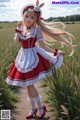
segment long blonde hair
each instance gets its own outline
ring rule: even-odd
[[[51,45],[55,45],[54,44],[57,40],[62,46],[63,48],[65,44],[66,45],[67,45],[71,47],[72,49],[72,50],[69,56],[72,56],[74,52],[75,48],[77,45],[73,45],[72,42],[74,40],[76,40],[74,36],[70,33],[63,30],[64,28],[65,30],[66,25],[62,22],[56,22],[54,21],[50,22],[46,22],[39,19],[36,19],[35,25],[38,26],[40,26],[45,38],[44,43],[45,41],[45,44],[53,46]],[[33,10],[28,10],[25,14],[25,15],[23,15],[24,18],[26,14],[28,14],[29,14],[33,16]],[[56,25],[57,27],[59,23],[60,24],[63,26],[63,29],[56,28]],[[65,35],[66,35],[66,37],[62,36]],[[67,36],[68,38],[69,39],[66,38]],[[35,16],[34,18],[36,18]]]

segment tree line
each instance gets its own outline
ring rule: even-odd
[[[63,17],[64,16],[60,17],[51,17],[47,19],[44,19],[44,21],[52,21],[57,19],[58,21],[67,22],[71,22],[80,21],[80,15],[78,14],[74,15],[71,15]],[[10,21],[4,21],[0,21],[0,23],[5,23],[3,22],[9,23]],[[12,21],[10,22],[18,22],[16,21]]]
[[[47,21],[52,21],[56,19],[57,19],[63,22],[71,22],[69,21],[73,22],[76,21],[80,21],[80,15],[78,13],[77,15],[73,15],[62,17],[51,17],[47,19],[44,20]]]

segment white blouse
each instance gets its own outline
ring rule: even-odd
[[[34,38],[36,36],[37,39],[36,42],[44,40],[44,35],[43,34],[40,26],[35,27],[37,28],[33,27],[31,29],[27,29],[27,32],[24,27],[23,29],[22,27],[21,31],[22,29],[22,32],[24,28],[25,33],[25,35],[23,31],[22,33],[21,35],[20,33],[20,39],[26,40],[27,39],[31,37],[32,38]],[[15,36],[14,39],[16,39],[17,35],[15,32]],[[18,29],[18,28],[17,27],[17,29]]]

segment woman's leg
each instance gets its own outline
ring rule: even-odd
[[[27,86],[28,96],[31,97],[37,97],[38,96],[38,92],[34,86],[35,85],[29,85],[31,86]]]
[[[38,106],[38,108],[42,108],[43,106],[40,100],[40,97],[37,90],[34,85],[29,85],[31,86],[27,86],[27,88],[29,99],[31,98],[32,99],[33,97],[34,101],[35,102],[36,102]],[[39,109],[40,114],[44,113],[43,112],[43,109]],[[29,101],[31,102],[31,100]],[[31,104],[32,104],[33,103],[31,103]]]

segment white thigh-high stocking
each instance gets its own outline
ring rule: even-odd
[[[40,100],[40,96],[38,96],[34,98],[36,103],[37,103],[38,107],[39,108],[43,108],[43,105]],[[39,113],[42,114],[43,114],[43,109],[39,109]]]
[[[31,115],[34,111],[36,108],[35,106],[35,102],[33,97],[28,97],[27,101],[28,100],[31,104],[31,108],[32,107],[29,113]],[[33,108],[34,110],[32,110]]]

